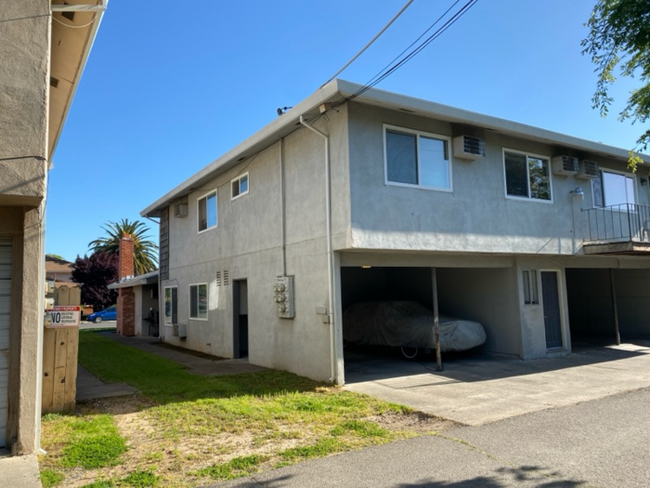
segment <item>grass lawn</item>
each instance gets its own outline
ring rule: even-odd
[[[286,372],[270,371],[229,376],[209,377],[191,374],[182,366],[163,358],[116,342],[93,332],[81,331],[80,336],[79,361],[88,370],[106,382],[126,382],[141,391],[140,395],[100,400],[79,404],[75,415],[47,415],[43,417],[42,446],[48,453],[40,458],[41,478],[44,486],[140,487],[157,486],[196,486],[219,480],[231,479],[309,459],[383,443],[447,428],[451,422],[424,416],[406,408],[309,380]]]

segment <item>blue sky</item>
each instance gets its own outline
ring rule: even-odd
[[[88,252],[87,243],[104,234],[101,226],[110,221],[141,219],[138,212],[275,118],[277,107],[293,106],[315,91],[353,56],[398,12],[407,0],[260,0],[171,2],[167,0],[110,0],[53,160],[47,212],[46,251],[71,260]],[[590,60],[580,52],[594,0],[480,0],[465,16],[402,68],[380,83],[377,87],[628,149],[633,147],[643,126],[617,122],[617,116],[636,80],[620,79],[611,91],[617,101],[606,119],[590,106],[596,79]],[[452,4],[452,0],[416,0],[374,45],[338,77],[364,84],[394,58]],[[157,242],[157,224],[147,221]]]

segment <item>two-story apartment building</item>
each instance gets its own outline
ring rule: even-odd
[[[5,448],[16,454],[32,453],[38,448],[40,435],[45,267],[44,231],[48,173],[53,155],[108,0],[22,0],[0,2],[0,449]]]
[[[248,356],[251,363],[290,371],[317,379],[344,382],[343,310],[352,303],[371,300],[415,300],[431,308],[436,299],[441,313],[482,322],[488,334],[484,350],[529,359],[571,353],[572,337],[615,336],[615,322],[623,335],[650,333],[650,318],[645,305],[650,295],[649,193],[648,172],[643,166],[636,175],[627,170],[628,151],[517,123],[375,89],[359,92],[362,86],[336,79],[146,208],[141,215],[160,218],[161,337],[170,343],[224,357]]]

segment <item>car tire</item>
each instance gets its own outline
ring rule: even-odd
[[[101,316],[99,316],[95,318],[93,322],[97,324],[101,323],[102,321],[103,320]]]
[[[405,347],[403,346],[400,348],[403,356],[407,359],[413,359],[417,356],[419,351],[417,347]]]

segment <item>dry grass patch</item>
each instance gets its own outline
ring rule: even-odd
[[[113,379],[131,384],[147,394],[81,403],[74,416],[45,416],[43,423],[43,447],[49,453],[41,458],[43,486],[138,486],[192,487],[218,480],[230,479],[312,458],[389,442],[430,432],[438,432],[453,426],[452,422],[414,412],[404,407],[321,384],[286,373],[274,371],[225,377],[198,377],[163,359],[103,338],[84,341],[85,334],[81,334],[81,350],[101,344],[102,354],[110,358],[110,374]],[[124,446],[123,452],[115,449],[111,458],[103,464],[72,464],[66,460],[71,443],[79,442],[75,426],[79,425],[102,425],[114,446]],[[157,367],[149,371],[155,377],[131,373],[133,364],[142,364],[155,359]],[[92,361],[81,363],[100,377],[106,372],[94,353]],[[155,391],[164,384],[171,385],[162,391]]]

